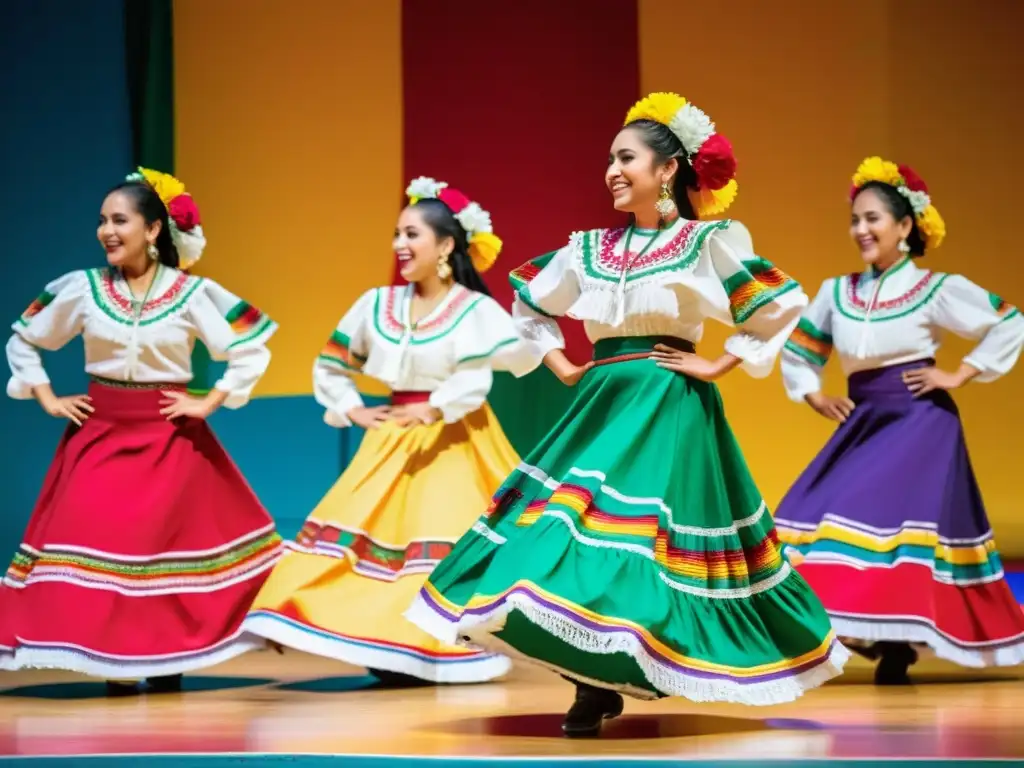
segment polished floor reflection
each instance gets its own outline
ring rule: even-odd
[[[571,688],[555,676],[521,667],[505,682],[485,685],[379,691],[360,670],[299,654],[260,653],[244,657],[186,680],[185,694],[107,700],[102,684],[54,672],[0,673],[0,755],[36,756],[144,753],[243,753],[384,755],[444,757],[626,757],[689,759],[1024,758],[1024,689],[1015,670],[978,674],[930,661],[915,670],[917,685],[902,690],[872,687],[867,667],[856,661],[847,675],[795,703],[769,708],[690,704],[682,700],[627,702],[626,716],[609,724],[601,740],[571,741],[560,737],[559,722],[571,699]]]

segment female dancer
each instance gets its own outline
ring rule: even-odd
[[[957,408],[948,392],[971,381],[992,382],[1013,368],[1024,342],[1024,321],[1016,309],[963,277],[931,272],[910,261],[941,245],[946,226],[931,202],[926,185],[911,169],[874,157],[864,160],[853,178],[851,234],[868,266],[863,272],[826,280],[787,343],[782,362],[787,393],[841,425],[780,504],[775,521],[786,550],[822,600],[838,633],[870,658],[880,658],[875,677],[878,684],[909,684],[908,668],[918,656],[911,644],[929,645],[937,655],[964,666],[1011,665],[1024,661],[1024,617],[1006,582],[969,459]],[[954,372],[940,370],[933,359],[943,330],[981,341]],[[849,397],[841,398],[822,393],[822,370],[834,346],[849,381]]]
[[[519,461],[485,399],[492,385],[492,369],[515,365],[521,349],[512,319],[489,295],[478,273],[493,265],[502,243],[492,234],[489,214],[456,190],[431,179],[418,178],[406,190],[411,202],[399,216],[393,243],[407,286],[369,289],[344,316],[313,367],[315,396],[326,411],[325,422],[338,428],[355,424],[368,430],[353,461],[316,508],[259,595],[246,622],[247,629],[274,642],[369,668],[385,685],[487,681],[505,673],[510,665],[505,657],[440,644],[401,617],[435,565],[450,551],[455,540],[473,524],[495,489]],[[357,372],[379,379],[393,389],[389,406],[365,408],[351,375]]]
[[[196,206],[178,179],[142,168],[106,195],[96,231],[110,266],[72,272],[52,282],[16,321],[6,352],[12,375],[6,390],[15,399],[35,398],[48,414],[72,421],[61,441],[20,548],[0,586],[0,669],[50,666],[108,678],[149,678],[150,691],[181,690],[181,673],[212,665],[264,644],[240,630],[244,614],[283,547],[270,518],[204,421],[217,407],[241,408],[267,367],[271,356],[265,345],[277,327],[268,317],[212,281],[182,272],[200,257],[205,241]],[[89,394],[60,397],[53,392],[38,350],[58,350],[78,334],[84,336]],[[198,336],[228,370],[204,398],[189,397],[191,347]],[[110,682],[110,694],[136,691],[134,685]]]
[[[621,692],[637,697],[684,696],[693,700],[769,704],[788,701],[839,673],[848,653],[835,640],[824,611],[806,584],[782,559],[775,545],[772,521],[727,424],[714,380],[740,364],[755,377],[766,376],[807,300],[797,284],[751,251],[750,235],[737,222],[696,220],[723,211],[737,194],[731,148],[702,111],[675,94],[653,94],[635,105],[612,145],[605,179],[616,209],[633,215],[629,228],[575,233],[567,246],[513,273],[520,329],[560,380],[581,386],[572,408],[499,489],[489,510],[436,569],[407,615],[442,640],[466,642],[539,662],[575,681],[578,694],[562,725],[566,736],[596,735],[603,719],[622,713]],[[595,346],[593,363],[578,368],[566,359],[555,316],[568,314],[583,321]],[[706,318],[741,327],[716,361],[697,356],[693,349]]]

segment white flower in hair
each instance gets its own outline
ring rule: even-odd
[[[707,139],[715,134],[715,125],[705,113],[691,103],[687,104],[677,111],[671,120],[668,127],[679,139],[687,153],[691,155],[695,154]]]
[[[185,232],[179,230],[172,220],[170,229],[172,241],[178,252],[180,269],[187,269],[193,265],[200,259],[207,242],[201,225],[197,225],[189,231]]]
[[[912,190],[905,186],[901,185],[896,188],[909,202],[916,216],[921,215],[931,204],[930,196],[926,192]]]
[[[478,204],[474,202],[470,202],[463,210],[456,214],[456,217],[462,226],[470,235],[483,232],[488,233],[492,233],[492,224],[490,214],[486,211]]]
[[[441,191],[448,186],[447,184],[428,177],[418,177],[410,182],[407,188],[406,193],[407,197],[420,199],[437,198]]]

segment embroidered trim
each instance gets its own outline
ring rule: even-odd
[[[687,220],[667,244],[650,251],[631,265],[626,278],[627,285],[637,282],[669,270],[686,270],[695,264],[705,241],[713,232],[727,228],[732,223],[728,220],[705,222]],[[624,228],[595,230],[582,233],[579,239],[578,259],[586,276],[598,281],[618,283],[626,266],[626,255],[616,253],[615,248],[628,230]]]
[[[724,281],[723,285],[729,296],[730,309],[735,325],[741,325],[749,320],[758,310],[775,301],[783,294],[799,288],[799,284],[767,260],[760,258],[742,261],[744,271],[737,272]]]
[[[799,321],[797,326],[783,347],[811,364],[821,367],[825,365],[831,353],[833,346],[833,340],[831,335],[819,329],[804,316]]]
[[[264,333],[273,325],[273,321],[259,309],[244,301],[239,301],[224,317],[238,337],[227,347],[230,349],[256,339]]]
[[[130,300],[118,293],[115,287],[114,270],[110,268],[94,268],[86,271],[94,304],[106,315],[120,324],[133,325],[134,321]],[[202,283],[203,278],[191,276],[181,273],[177,277],[171,287],[161,295],[146,302],[142,309],[139,321],[140,326],[149,325],[165,318],[183,306],[191,297]]]
[[[1006,320],[1021,313],[1014,305],[1010,304],[994,293],[990,292],[988,293],[990,305],[1000,317],[1001,321]]]
[[[213,550],[201,552],[181,552],[157,554],[143,558],[127,556],[59,544],[49,545],[41,551],[23,543],[8,569],[2,584],[14,588],[25,588],[39,582],[63,582],[91,588],[108,590],[131,596],[215,591],[243,581],[271,567],[283,551],[282,540],[270,525]]]
[[[317,358],[321,361],[337,365],[347,370],[354,371],[360,371],[366,360],[366,356],[358,355],[351,350],[351,340],[349,336],[335,329]]]
[[[47,291],[43,291],[26,309],[20,316],[17,322],[26,327],[33,318],[47,307],[55,299],[56,295]]]
[[[559,251],[551,251],[527,262],[509,273],[509,282],[517,295],[523,302],[537,313],[547,317],[553,316],[541,309],[532,296],[529,285],[550,262]]]
[[[411,333],[410,343],[414,345],[429,343],[450,334],[477,304],[483,297],[459,285],[455,287],[456,294],[437,316],[415,326]],[[375,298],[374,315],[374,324],[377,331],[386,339],[394,343],[400,343],[405,327],[398,313],[400,309],[400,297],[407,289],[399,286],[391,286],[379,290]]]
[[[374,539],[365,531],[308,518],[290,549],[339,559],[347,556],[353,560],[353,571],[369,578],[392,582],[405,575],[431,572],[453,549],[453,542],[440,540],[413,541],[404,546],[389,544]]]
[[[947,274],[938,274],[929,271],[910,289],[898,297],[875,303],[870,312],[870,321],[887,321],[906,316],[922,308],[935,297],[936,293],[948,276]],[[867,303],[856,294],[865,274],[856,273],[836,279],[834,286],[834,300],[839,313],[852,320],[864,320],[868,312]]]

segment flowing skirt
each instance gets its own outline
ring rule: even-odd
[[[753,481],[726,421],[717,387],[659,368],[647,355],[660,338],[634,338],[603,340],[594,347],[598,364],[580,381],[574,404],[544,440],[502,484],[491,505],[432,574],[407,615],[422,628],[448,643],[458,641],[535,662],[574,679],[641,698],[680,696],[703,702],[717,701],[764,705],[788,701],[839,674],[849,654],[837,641],[822,606],[807,584],[780,556],[770,514]]]
[[[1008,587],[967,451],[957,407],[947,392],[941,390],[915,399],[902,381],[901,372],[933,363],[920,361],[853,374],[849,381],[849,394],[856,406],[851,417],[839,428],[785,497],[777,510],[776,524],[788,555],[822,600],[839,635],[849,644],[870,645],[881,640],[928,645],[936,655],[964,666],[1014,665],[1024,661],[1024,614]]]
[[[159,414],[160,389],[153,387],[125,388],[92,382],[88,389],[95,411],[81,427],[70,425],[59,445],[20,548],[0,585],[0,669],[59,668],[107,678],[151,677],[177,674],[213,665],[249,650],[264,647],[264,641],[243,631],[241,624],[251,603],[283,549],[273,522],[204,420],[170,421]]]
[[[402,617],[436,564],[450,552],[455,541],[472,525],[496,488],[519,461],[488,404],[457,422],[402,427],[390,422],[367,432],[352,462],[315,509],[258,596],[244,625],[249,631],[289,647],[356,665],[406,674],[434,682],[451,683],[483,682],[505,674],[511,665],[507,658],[438,641]],[[405,402],[420,393],[395,393]]]

